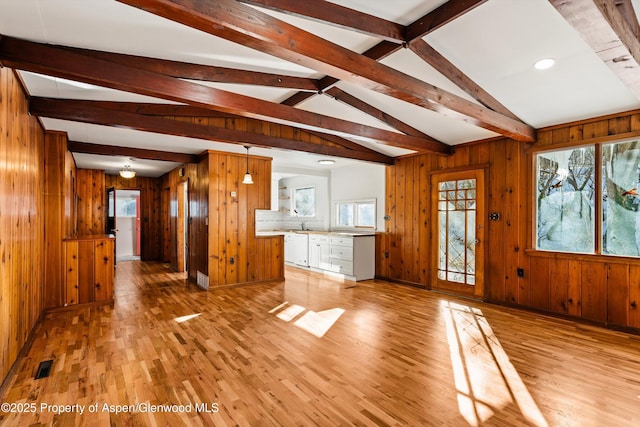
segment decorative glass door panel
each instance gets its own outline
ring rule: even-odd
[[[433,222],[436,229],[432,234],[435,238],[435,250],[436,265],[434,269],[435,277],[434,288],[478,296],[482,296],[483,291],[482,282],[483,264],[484,257],[481,252],[484,229],[477,219],[485,217],[481,211],[484,206],[482,202],[483,192],[483,171],[471,171],[467,172],[434,175],[434,212],[436,221]]]

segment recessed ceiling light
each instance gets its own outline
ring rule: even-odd
[[[545,58],[537,61],[533,65],[535,69],[540,70],[544,70],[552,67],[555,63],[555,59],[551,58]]]
[[[318,160],[318,164],[325,165],[330,165],[335,164],[335,161],[330,159],[321,159],[323,160]]]

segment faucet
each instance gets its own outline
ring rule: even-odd
[[[303,220],[301,223],[301,230],[305,231],[303,230],[305,230],[305,224]]]

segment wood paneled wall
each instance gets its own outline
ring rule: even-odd
[[[376,259],[376,276],[429,288],[431,275],[431,240],[430,173],[466,169],[485,169],[487,174],[487,211],[500,213],[499,221],[483,221],[488,230],[486,276],[486,299],[496,303],[523,306],[623,326],[640,327],[640,260],[635,259],[542,252],[532,250],[533,222],[533,156],[535,152],[544,149],[640,137],[640,112],[636,111],[540,130],[535,144],[520,143],[509,139],[500,139],[457,147],[453,156],[420,155],[398,159],[395,165],[388,167],[386,179],[386,213],[390,216],[385,232],[377,236]],[[524,268],[524,278],[517,277],[517,268]]]
[[[106,215],[106,191],[105,174],[103,170],[85,169],[77,169],[78,178],[77,189],[78,196],[77,217],[77,234],[82,236],[93,235],[100,235],[105,233]]]
[[[44,299],[44,308],[64,306],[65,300],[64,294],[63,247],[62,239],[72,236],[77,232],[76,197],[77,171],[74,159],[67,149],[67,136],[65,132],[46,131],[45,136],[45,155],[44,159],[45,175],[45,252],[45,278],[43,287]]]
[[[36,118],[28,114],[27,98],[13,70],[0,67],[0,381],[5,378],[41,314],[44,299],[43,292],[45,248],[44,244],[45,222],[45,199],[44,132]]]
[[[203,159],[196,167],[189,170],[189,214],[191,218],[189,232],[189,278],[195,282],[198,271],[209,276],[210,287],[257,282],[269,280],[279,280],[284,278],[284,249],[282,236],[262,237],[255,237],[255,209],[270,209],[271,189],[271,159],[250,155],[249,168],[254,180],[254,185],[240,184],[246,171],[246,157],[241,155],[211,151],[203,155]]]
[[[162,227],[161,223],[162,209],[161,203],[162,199],[162,178],[157,178],[143,177],[137,176],[131,179],[125,179],[117,175],[105,175],[105,191],[103,191],[101,198],[104,213],[104,203],[106,203],[106,189],[113,187],[117,189],[135,189],[140,190],[141,218],[141,260],[162,260]],[[104,223],[102,226],[104,231]]]
[[[176,271],[180,272],[184,271],[184,258],[186,255],[184,249],[184,219],[188,214],[184,208],[184,183],[193,180],[197,178],[198,165],[194,164],[186,164],[181,167],[170,172],[162,177],[163,196],[162,203],[163,252],[164,261],[169,262],[172,268]]]

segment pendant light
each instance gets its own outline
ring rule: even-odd
[[[249,146],[245,146],[246,150],[247,150],[246,161],[246,172],[244,176],[244,178],[242,182],[244,184],[252,184],[254,183],[251,175],[249,171]]]
[[[123,169],[119,171],[119,175],[123,178],[128,179],[130,179],[136,176],[136,172],[132,169],[131,169],[130,165],[125,165]]]

